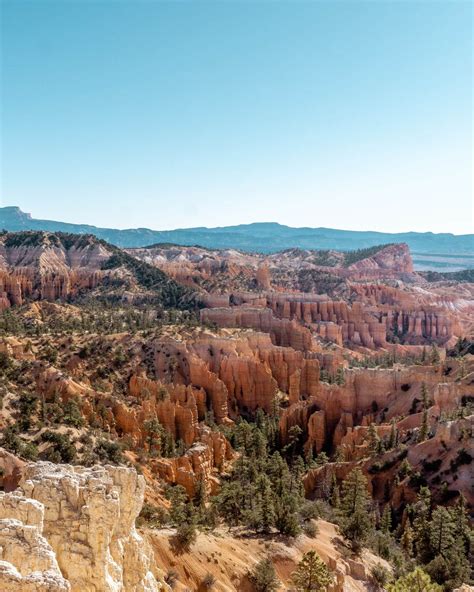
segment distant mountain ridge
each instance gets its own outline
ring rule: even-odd
[[[198,245],[208,248],[231,249],[269,253],[289,248],[314,249],[330,249],[345,251],[365,248],[387,243],[407,243],[412,251],[416,268],[440,271],[453,271],[459,269],[474,268],[474,234],[458,235],[447,233],[387,233],[371,231],[353,231],[324,228],[295,228],[275,223],[258,223],[212,228],[201,227],[163,231],[158,231],[145,228],[127,229],[123,230],[96,227],[91,225],[36,219],[16,206],[0,207],[0,228],[10,231],[33,230],[44,230],[52,232],[65,232],[83,234],[92,234],[122,248],[143,247],[158,243],[174,243],[180,245]]]

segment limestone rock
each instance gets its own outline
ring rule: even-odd
[[[135,520],[142,506],[144,493],[144,479],[133,470],[125,467],[99,466],[88,468],[40,462],[26,464],[20,486],[26,496],[44,505],[43,534],[54,551],[60,571],[68,581],[72,592],[154,592],[164,589],[155,578],[150,569],[150,555],[147,547],[135,528]]]
[[[0,589],[4,592],[67,592],[71,590],[70,584],[61,573],[53,550],[46,539],[42,536],[43,528],[44,506],[38,501],[26,498],[18,492],[6,493],[0,492]]]

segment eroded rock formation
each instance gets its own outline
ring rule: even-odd
[[[0,546],[2,553],[0,567],[0,588],[5,591],[28,592],[64,591],[79,592],[155,592],[168,589],[152,574],[150,553],[144,541],[135,530],[135,520],[142,506],[145,486],[143,477],[137,475],[135,470],[123,467],[99,466],[88,468],[40,462],[27,464],[24,468],[19,490],[6,494],[0,494]]]

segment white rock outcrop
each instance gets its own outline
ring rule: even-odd
[[[67,592],[71,590],[70,583],[62,576],[53,550],[47,541],[42,535],[44,510],[43,504],[35,500],[25,498],[18,491],[7,494],[0,492],[0,591],[5,592]]]
[[[111,466],[97,466],[90,468],[40,462],[26,464],[18,491],[0,495],[0,590],[24,592],[157,592],[169,588],[157,580],[151,570],[151,551],[136,530],[135,521],[143,504],[144,490],[144,479],[131,468]]]

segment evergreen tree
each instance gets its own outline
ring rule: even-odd
[[[335,383],[340,386],[344,385],[345,383],[345,377],[344,368],[340,366],[337,370],[336,372]]]
[[[315,551],[311,550],[303,555],[302,559],[299,563],[296,570],[292,575],[292,580],[296,588],[297,592],[304,592],[325,591],[333,580],[327,567]]]
[[[471,567],[466,557],[461,553],[457,552],[456,548],[454,547],[446,552],[446,556],[438,555],[429,563],[424,568],[432,580],[443,586],[444,590],[452,590],[462,585],[462,583],[470,580]]]
[[[391,431],[390,433],[388,445],[389,449],[392,449],[396,447],[398,443],[398,431],[396,425],[395,419],[392,419],[391,424]]]
[[[316,466],[323,466],[329,462],[329,459],[327,454],[323,451],[321,451],[316,457],[315,462]]]
[[[440,555],[444,556],[447,550],[451,548],[454,542],[453,531],[454,533],[454,527],[451,514],[444,506],[438,506],[433,512],[429,530],[429,538],[431,550],[434,556]]]
[[[310,445],[306,451],[304,461],[305,459],[305,464],[308,469],[314,468],[315,465],[316,467],[316,461],[315,461],[313,445]]]
[[[413,556],[413,531],[410,520],[411,519],[407,518],[403,531],[400,541],[400,544],[406,556],[411,557]]]
[[[432,365],[438,364],[440,361],[440,356],[438,348],[433,344],[430,355],[430,360]]]
[[[289,453],[292,459],[295,455],[298,447],[299,441],[303,431],[298,425],[293,425],[288,431],[288,444],[284,447],[283,451]]]
[[[463,549],[465,555],[469,555],[473,542],[473,531],[470,526],[467,507],[466,504],[466,499],[462,493],[450,511],[453,527],[453,535],[456,541]]]
[[[349,516],[360,509],[367,510],[369,499],[367,486],[368,487],[367,479],[359,468],[356,468],[351,471],[343,482],[342,490],[341,509],[344,515]]]
[[[333,508],[338,509],[340,508],[340,492],[335,473],[333,472],[332,476],[331,487],[330,499],[330,503]]]
[[[240,482],[236,480],[231,480],[223,484],[218,495],[214,501],[219,513],[226,523],[227,523],[231,526],[237,526],[240,522],[242,520],[243,514],[242,500],[244,499],[244,490]]]
[[[275,524],[276,518],[275,513],[274,502],[270,479],[265,475],[261,475],[257,483],[258,498],[257,503],[257,511],[258,515],[257,522],[257,529],[261,530],[264,532],[268,533]]]
[[[366,541],[370,533],[372,525],[370,516],[368,511],[369,503],[369,498],[367,488],[367,480],[360,469],[356,468],[351,471],[343,483],[340,511],[342,515],[340,526],[342,534],[349,542],[354,552],[358,552]]]
[[[375,456],[378,453],[380,444],[380,439],[374,424],[372,422],[368,429],[367,436],[368,446],[371,456]]]
[[[196,520],[193,504],[189,503],[184,507],[183,520],[177,527],[176,532],[176,539],[178,543],[184,550],[188,550],[195,541],[197,537]]]
[[[152,418],[152,419],[145,421],[143,425],[147,435],[146,442],[147,440],[148,450],[151,455],[161,455],[162,451],[162,445],[163,433],[164,429],[160,423],[156,418]]]
[[[188,498],[186,491],[183,486],[176,486],[168,489],[167,495],[171,502],[171,507],[169,513],[171,521],[176,527],[176,542],[184,549],[189,549],[195,540],[197,535],[196,526],[197,518],[194,506]]]
[[[425,441],[428,437],[430,428],[429,427],[428,415],[428,411],[426,408],[423,410],[422,421],[418,436],[418,441],[421,442]]]
[[[201,477],[197,482],[194,496],[193,501],[194,506],[196,510],[197,518],[198,523],[204,523],[207,518],[207,510],[206,506],[207,500],[207,494],[205,480]]]
[[[341,522],[340,527],[342,535],[349,543],[352,549],[355,553],[359,553],[362,547],[368,538],[372,529],[372,522],[370,516],[366,510],[358,509],[350,516],[345,517]]]
[[[299,523],[297,512],[298,508],[298,504],[296,498],[288,493],[285,493],[275,499],[275,525],[279,532],[282,534],[290,536],[295,536],[299,534],[301,530]]]
[[[414,518],[413,520],[414,542],[417,558],[422,562],[426,563],[430,558],[429,522],[431,513],[431,493],[427,487],[421,487],[418,496],[418,500],[412,508]]]
[[[422,400],[423,409],[427,409],[430,407],[430,403],[428,395],[428,390],[426,385],[424,382],[421,384],[421,388],[420,392]]]
[[[383,512],[380,525],[380,529],[385,533],[389,534],[391,532],[392,522],[392,511],[390,505],[391,504],[386,504]]]
[[[426,363],[427,357],[427,353],[426,348],[427,347],[423,346],[421,358],[421,363],[424,364]]]

